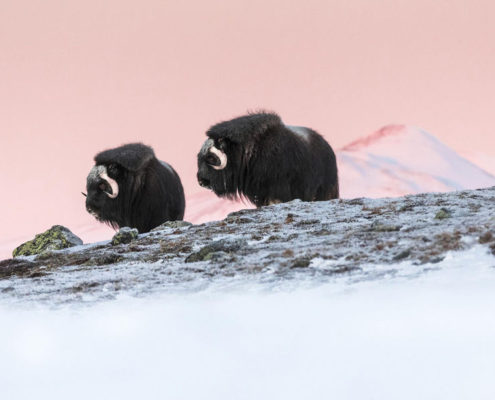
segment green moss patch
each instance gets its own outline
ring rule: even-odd
[[[60,225],[55,225],[48,230],[35,236],[33,240],[26,242],[17,247],[13,252],[13,257],[34,255],[41,254],[48,251],[59,250],[83,244],[82,240],[71,232],[70,230]]]

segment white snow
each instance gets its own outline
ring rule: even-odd
[[[495,399],[495,258],[487,253],[486,247],[476,246],[470,250],[449,255],[442,263],[431,265],[431,271],[416,278],[410,276],[355,283],[339,279],[314,288],[264,288],[260,284],[225,292],[220,284],[200,293],[178,294],[142,299],[124,299],[82,307],[72,306],[60,309],[0,306],[0,338],[2,345],[0,360],[1,399],[79,399],[98,398],[121,399],[404,399]],[[397,268],[407,270],[408,263],[401,263]]]
[[[463,152],[461,155],[473,163],[484,169],[486,171],[495,176],[495,149],[487,149],[488,151],[492,151],[492,154],[475,152]]]
[[[495,185],[495,177],[461,156],[430,134],[417,128],[401,125],[393,125],[385,127],[371,135],[349,145],[337,152],[338,162],[340,173],[342,198],[363,197],[393,197],[424,192],[441,192],[457,190],[485,188]]]

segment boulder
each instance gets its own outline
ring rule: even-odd
[[[13,252],[13,257],[36,255],[55,250],[59,250],[83,244],[82,240],[65,227],[60,225],[55,225],[46,231],[36,235],[34,239],[24,243],[17,247]]]

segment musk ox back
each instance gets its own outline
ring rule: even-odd
[[[139,232],[147,232],[166,221],[173,220],[182,220],[184,214],[185,204],[183,188],[179,177],[170,165],[157,159],[151,147],[138,143],[133,143],[104,151],[96,155],[94,159],[96,164],[91,170],[87,178],[87,186],[86,209],[100,221],[107,223],[116,228],[126,226],[137,228]]]
[[[295,199],[306,201],[328,200],[339,197],[339,190],[336,157],[331,147],[317,132],[305,127],[285,126],[278,115],[271,113],[257,113],[244,116],[212,126],[206,133],[208,137],[198,155],[198,169],[197,178],[200,185],[212,190],[219,196],[230,198],[245,197],[258,207],[279,202],[285,202]]]

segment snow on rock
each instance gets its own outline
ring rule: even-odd
[[[420,276],[445,259],[447,252],[466,250],[479,243],[486,247],[487,252],[495,253],[495,188],[485,190],[416,195],[393,199],[357,199],[307,203],[298,201],[252,210],[244,210],[231,214],[224,220],[198,225],[164,225],[147,234],[139,235],[132,243],[113,246],[109,243],[82,246],[28,258],[19,258],[0,262],[0,297],[12,301],[45,301],[50,303],[89,302],[116,298],[123,295],[142,296],[163,292],[189,292],[213,287],[232,288],[248,284],[267,289],[318,285],[340,279],[351,282],[375,280],[402,274]]]

